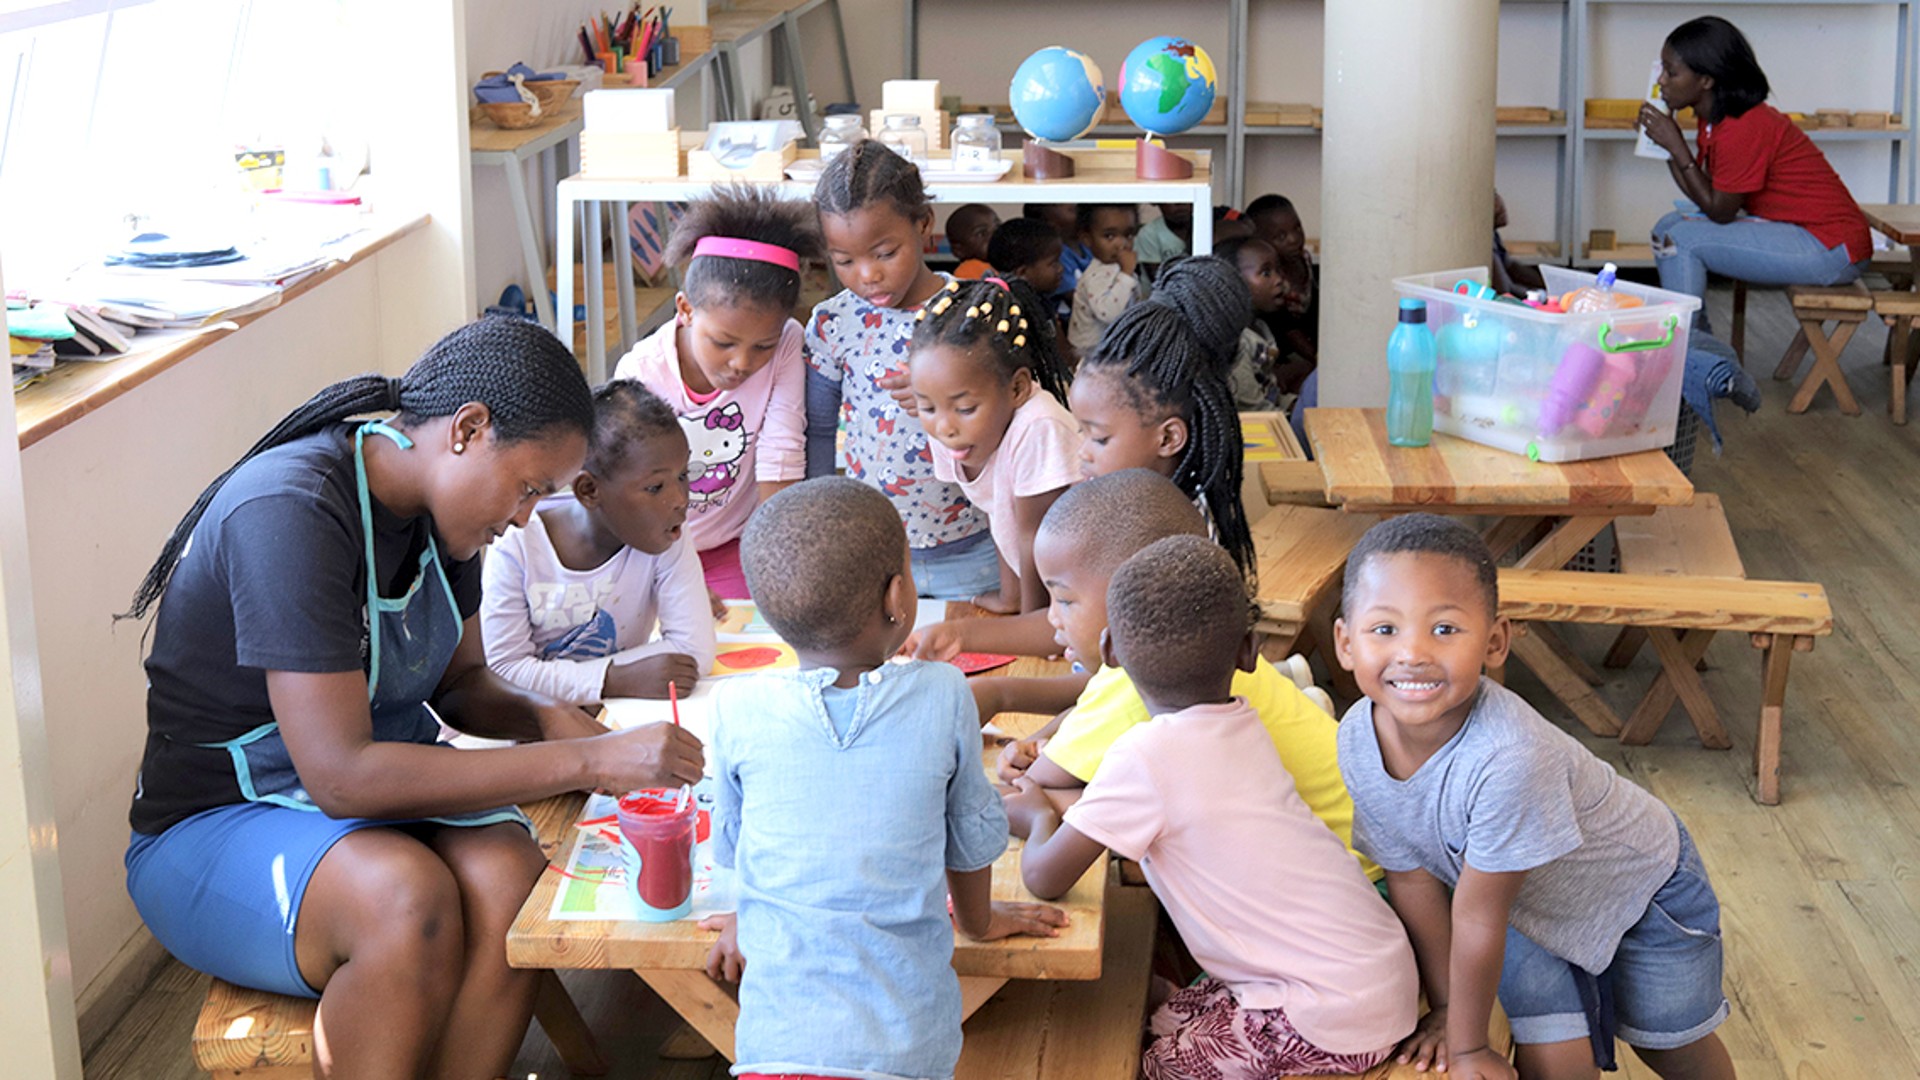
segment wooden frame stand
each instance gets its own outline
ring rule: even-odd
[[[1192,162],[1148,138],[1142,138],[1136,142],[1136,176],[1141,179],[1156,180],[1180,180],[1191,179],[1194,173],[1194,166]]]
[[[1023,146],[1023,166],[1026,177],[1044,180],[1072,178],[1075,174],[1075,164],[1072,158],[1043,144],[1036,139],[1029,139]]]

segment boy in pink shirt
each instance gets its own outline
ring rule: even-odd
[[[672,406],[689,441],[689,505],[685,533],[704,563],[708,587],[721,598],[744,599],[747,593],[738,558],[738,539],[759,501],[805,475],[806,373],[800,325],[790,316],[800,292],[800,259],[817,257],[821,250],[813,207],[756,189],[723,189],[691,205],[676,227],[666,256],[673,262],[687,260],[683,290],[675,298],[675,319],[636,345],[616,366],[615,377],[638,380]]]
[[[1261,1078],[1298,1073],[1360,1073],[1384,1061],[1415,1025],[1418,988],[1414,955],[1399,922],[1340,842],[1303,804],[1257,716],[1229,691],[1234,670],[1251,670],[1256,653],[1244,580],[1223,548],[1199,536],[1176,536],[1157,542],[1129,559],[1114,576],[1108,592],[1109,626],[1101,641],[1106,664],[1124,668],[1155,717],[1115,741],[1082,799],[1061,817],[1041,789],[1023,778],[1006,800],[1011,830],[1027,839],[1021,866],[1027,888],[1043,898],[1064,894],[1105,847],[1140,862],[1156,895],[1207,976],[1177,993],[1154,1013],[1142,1071],[1149,1080],[1177,1077]]]

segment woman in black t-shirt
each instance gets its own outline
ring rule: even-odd
[[[591,394],[566,348],[539,326],[496,318],[464,327],[438,342],[399,380],[366,374],[328,387],[280,423],[204,493],[174,532],[132,602],[134,618],[159,604],[149,661],[148,740],[131,812],[128,889],[154,935],[184,962],[243,986],[322,999],[317,1030],[335,1076],[502,1075],[510,1065],[532,1011],[533,973],[507,967],[503,936],[546,862],[516,804],[586,787],[621,791],[698,781],[703,761],[699,741],[671,724],[608,734],[576,709],[506,683],[486,668],[477,621],[481,549],[580,471],[593,418]],[[469,733],[534,741],[508,749],[462,752],[436,744],[437,717]],[[351,422],[368,413],[396,414],[386,421]]]

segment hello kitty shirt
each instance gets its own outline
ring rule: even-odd
[[[685,532],[697,551],[709,551],[739,537],[758,502],[757,483],[799,480],[805,478],[805,365],[800,324],[788,319],[772,360],[734,390],[698,395],[687,389],[677,353],[674,320],[637,344],[616,365],[615,378],[634,378],[668,402],[677,414],[690,445],[690,500]]]
[[[973,506],[957,484],[935,480],[928,436],[916,418],[904,410],[876,380],[906,371],[917,309],[878,308],[847,289],[815,306],[805,334],[806,359],[812,370],[810,382],[822,404],[835,405],[846,433],[845,460],[846,475],[880,489],[894,504],[903,520],[911,548],[930,549],[978,535],[987,528],[986,516]],[[817,427],[808,431],[809,441],[820,446],[810,476],[831,472],[833,428],[824,423],[825,408],[812,410]]]

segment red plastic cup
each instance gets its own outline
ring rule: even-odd
[[[635,884],[642,907],[642,919],[650,913],[661,918],[683,917],[690,908],[693,873],[692,857],[698,814],[694,799],[688,798],[682,806],[678,790],[649,789],[633,792],[617,800],[617,819],[620,832],[637,855],[640,866]]]

